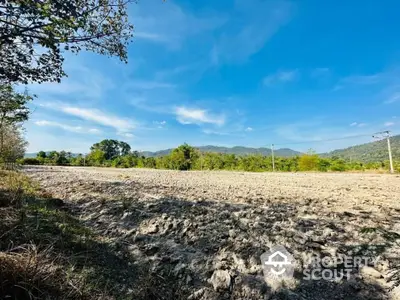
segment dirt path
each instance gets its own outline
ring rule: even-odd
[[[141,291],[143,297],[161,299],[274,299],[396,299],[400,282],[400,176],[363,174],[263,173],[219,172],[181,172],[153,170],[50,167],[26,168],[27,173],[40,182],[43,187],[57,197],[71,204],[75,214],[88,226],[103,236],[105,241],[113,245],[116,252],[128,262],[129,268],[146,269],[146,278],[133,277],[121,286],[121,296],[138,295],[137,286],[151,285]],[[303,271],[311,268],[309,259],[314,256],[335,258],[346,255],[353,257],[363,256],[379,262],[370,267],[353,268],[351,277],[336,281],[320,280],[305,280]],[[285,282],[285,288],[280,280],[263,277],[260,255],[274,245],[283,245],[295,258],[295,275],[293,280]]]

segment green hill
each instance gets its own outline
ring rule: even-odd
[[[387,143],[386,139],[359,145],[343,149],[335,150],[331,152],[322,154],[321,156],[330,157],[336,156],[344,159],[349,160],[365,162],[372,162],[383,161],[388,160],[388,150]],[[394,160],[400,160],[400,135],[391,137],[390,142],[391,140],[392,155]]]

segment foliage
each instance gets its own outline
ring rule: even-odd
[[[26,144],[21,133],[19,125],[22,122],[27,120],[29,116],[29,109],[27,105],[32,98],[27,92],[23,93],[16,93],[11,85],[0,85],[0,160],[7,161],[14,161],[24,155]]]
[[[103,55],[116,56],[123,61],[127,62],[127,46],[132,37],[133,27],[129,22],[127,11],[127,5],[131,0],[75,0],[63,1],[45,0],[41,1],[33,0],[6,0],[0,2],[0,81],[11,83],[22,83],[35,82],[58,81],[65,75],[62,68],[63,60],[63,54],[65,50],[77,53],[82,50],[92,51]]]
[[[198,157],[198,154],[196,149],[189,145],[185,143],[172,151],[170,155],[172,164],[171,163],[172,169],[179,170],[188,170],[192,169],[192,166]]]
[[[257,154],[265,156],[271,156],[271,149],[263,147],[259,148],[255,148],[239,146],[231,147],[213,146],[210,145],[206,146],[195,147],[202,153],[208,153],[229,154],[233,154],[237,156],[243,156]],[[301,152],[295,151],[291,149],[283,148],[274,150],[275,155],[281,157],[293,157],[301,154]],[[162,150],[154,152],[146,151],[142,152],[143,155],[147,157],[159,157],[163,156],[168,155],[174,150],[172,149],[165,149],[167,150]]]
[[[119,156],[121,156],[129,154],[131,149],[130,145],[125,142],[109,139],[105,139],[98,143],[95,143],[90,149],[91,151],[98,150],[104,152],[105,158],[107,160],[111,160]]]
[[[302,171],[310,171],[317,170],[318,168],[319,158],[317,154],[311,150],[306,154],[302,155],[299,160],[299,169]]]
[[[80,154],[75,156],[70,153],[61,151],[60,153],[54,151],[47,153],[42,151],[37,154],[37,158],[41,164],[61,164],[79,166],[96,166],[126,168],[148,168],[178,170],[231,170],[257,172],[272,172],[272,157],[259,154],[255,154],[240,156],[233,154],[207,152],[209,153],[203,153],[188,144],[184,144],[174,149],[168,154],[158,157],[150,157],[140,156],[137,151],[126,152],[132,148],[129,145],[123,142],[111,140],[105,140],[92,146],[92,150],[86,157]],[[349,162],[337,156],[333,157],[321,157],[311,150],[307,154],[291,157],[275,157],[275,170],[283,172],[312,171],[332,172],[375,170],[383,171],[389,169],[389,161],[382,161],[367,163],[353,161]],[[395,169],[399,171],[400,165],[400,161],[395,161]],[[107,160],[106,152],[99,148],[109,151]],[[122,149],[119,145],[123,145]]]
[[[104,162],[106,159],[105,151],[104,153],[102,150],[97,149],[92,151],[91,152],[88,156],[87,159],[90,165],[97,166],[101,166]]]
[[[11,85],[6,85],[2,84],[0,87],[0,130],[3,125],[20,123],[27,120],[29,115],[29,109],[27,105],[33,98],[27,92],[21,93],[16,92]]]
[[[39,159],[35,158],[25,158],[21,160],[20,163],[24,165],[41,165],[42,163]]]
[[[13,124],[3,125],[0,129],[0,135],[1,139],[0,148],[0,162],[14,162],[18,159],[23,158],[26,149],[27,143],[24,138],[22,133],[22,129],[20,126]]]

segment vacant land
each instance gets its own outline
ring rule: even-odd
[[[280,173],[188,172],[130,169],[77,168],[65,167],[32,167],[25,170],[29,176],[38,181],[43,189],[54,197],[63,200],[63,208],[89,230],[103,246],[101,253],[85,252],[88,272],[94,270],[96,281],[103,283],[103,298],[134,299],[370,299],[399,299],[400,271],[400,176],[364,174]],[[354,269],[351,277],[335,281],[307,281],[302,278],[312,255],[335,257],[342,254],[380,259],[371,268]],[[273,245],[283,245],[296,259],[295,279],[284,283],[271,279],[264,280],[259,256]],[[93,259],[97,255],[102,259]]]

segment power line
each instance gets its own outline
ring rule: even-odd
[[[376,133],[372,133],[368,134],[356,135],[351,136],[341,137],[329,139],[311,140],[307,141],[295,142],[282,143],[278,144],[273,144],[276,146],[290,145],[303,144],[316,143],[321,142],[325,142],[342,140],[351,139],[361,137],[365,137],[370,136],[368,137],[374,136],[372,135]]]

